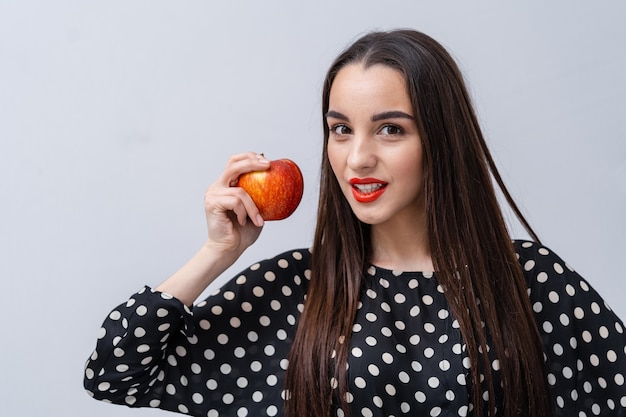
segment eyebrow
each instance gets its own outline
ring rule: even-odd
[[[371,121],[377,121],[395,118],[404,118],[414,120],[413,116],[402,111],[388,111],[384,112],[375,114],[371,117]],[[332,117],[340,120],[349,121],[349,118],[345,115],[339,112],[331,110],[326,113],[325,117],[327,118]]]

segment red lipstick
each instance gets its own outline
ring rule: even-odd
[[[352,187],[352,192],[355,199],[356,200],[361,203],[370,203],[376,201],[385,191],[388,183],[375,178],[353,178],[348,181]]]

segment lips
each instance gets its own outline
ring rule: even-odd
[[[370,203],[376,201],[385,191],[387,186],[386,182],[373,178],[353,178],[348,181],[352,187],[352,192],[355,199],[356,200],[361,203]]]

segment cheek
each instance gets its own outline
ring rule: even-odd
[[[342,170],[341,167],[341,158],[340,153],[336,147],[329,144],[327,146],[327,156],[329,164],[336,178],[340,178]]]
[[[397,160],[396,169],[396,174],[403,178],[411,184],[412,184],[412,188],[422,189],[424,177],[422,154],[421,149],[413,152],[407,152],[401,160]],[[406,158],[407,155],[413,155],[409,158]]]

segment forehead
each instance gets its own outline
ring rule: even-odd
[[[405,79],[401,72],[386,65],[378,64],[367,67],[360,63],[354,63],[343,67],[337,74],[330,89],[329,102],[330,109],[336,106],[346,105],[350,106],[354,105],[379,104],[385,107],[394,107],[406,110],[411,109],[411,103],[407,91]]]

